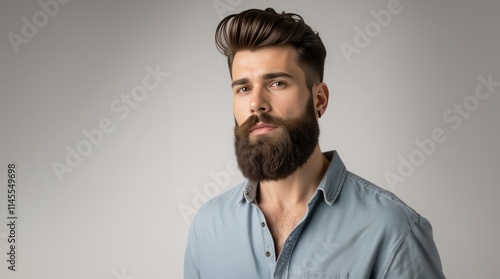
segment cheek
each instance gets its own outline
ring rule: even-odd
[[[238,125],[240,125],[251,115],[249,115],[247,107],[242,103],[244,102],[238,102],[233,100],[233,113]]]
[[[290,118],[295,118],[299,116],[303,113],[307,100],[303,100],[303,99],[298,98],[296,99],[287,101],[286,103],[282,103],[280,107],[281,107],[281,113],[283,117]]]

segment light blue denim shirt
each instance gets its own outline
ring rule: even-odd
[[[420,278],[425,279],[444,278],[437,249],[433,240],[431,226],[429,222],[391,193],[347,171],[339,156],[334,150],[323,155],[331,162],[315,193],[308,203],[306,213],[290,234],[285,242],[280,255],[276,260],[273,240],[263,214],[255,202],[257,184],[247,181],[208,202],[202,206],[192,221],[185,255],[184,279],[242,279],[289,278],[304,279],[308,278],[335,279],[395,278],[400,279]]]

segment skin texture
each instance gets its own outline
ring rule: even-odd
[[[312,93],[315,117],[317,121],[318,111],[323,115],[327,108],[329,93],[328,88],[324,82],[316,82],[312,88],[307,88],[305,75],[297,60],[297,50],[289,45],[267,47],[251,50],[241,50],[236,53],[232,67],[233,110],[236,124],[241,126],[250,116],[265,113],[285,120],[298,118],[306,112],[306,105]],[[285,179],[260,181],[257,198],[257,202],[266,219],[275,243],[276,255],[279,255],[283,242],[304,214],[307,202],[314,193],[326,170],[328,162],[321,153],[319,145],[317,145],[306,163]],[[249,136],[251,141],[261,136],[280,138],[283,128],[270,126],[260,123],[261,127],[252,131]]]

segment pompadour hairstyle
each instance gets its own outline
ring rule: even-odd
[[[307,86],[312,89],[313,84],[323,80],[324,64],[326,56],[326,49],[318,34],[313,31],[310,26],[306,24],[301,16],[293,13],[277,13],[273,8],[268,8],[264,10],[254,9],[250,9],[237,14],[229,15],[222,20],[217,27],[215,35],[215,41],[218,50],[227,57],[230,74],[234,57],[237,51],[248,49],[256,49],[261,47],[277,45],[284,45],[288,44],[293,46],[297,49],[298,53],[299,64],[305,73]]]

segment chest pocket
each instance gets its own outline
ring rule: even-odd
[[[297,279],[348,279],[349,277],[349,273],[326,273],[314,272],[302,271],[298,273],[300,274],[295,274],[295,275],[290,277],[290,278]]]

